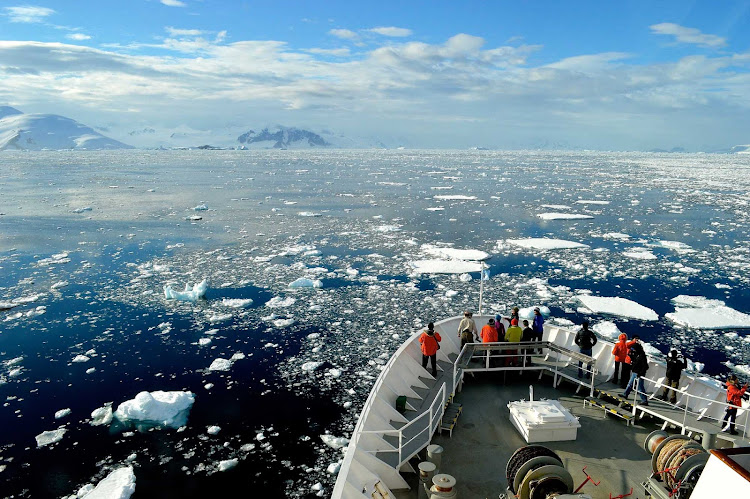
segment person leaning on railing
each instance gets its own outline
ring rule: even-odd
[[[727,431],[728,428],[731,435],[737,435],[738,433],[735,428],[735,423],[738,409],[742,404],[742,397],[748,388],[748,384],[746,382],[742,388],[738,388],[739,382],[735,374],[731,374],[726,383],[727,389],[727,402],[733,406],[727,407],[723,422],[723,426],[722,431]]]
[[[464,318],[460,322],[458,328],[458,335],[461,340],[461,348],[462,350],[466,343],[470,343],[475,341],[479,341],[477,326],[472,318],[473,313],[468,310],[464,312]]]

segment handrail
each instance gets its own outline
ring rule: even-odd
[[[441,400],[441,405],[437,406],[442,408],[445,402],[446,387],[446,383],[443,383],[434,398],[429,408],[417,416],[399,429],[392,428],[381,430],[359,430],[356,434],[356,440],[358,441],[361,434],[398,434],[399,442],[398,448],[394,449],[377,449],[370,451],[365,451],[373,454],[381,452],[388,453],[398,452],[399,456],[399,467],[405,460],[402,454],[404,448],[423,435],[426,430],[429,430],[428,443],[432,434],[438,427],[433,428],[433,420],[440,421],[441,417],[435,417],[439,411],[434,412],[435,404],[438,400]],[[403,440],[405,431],[414,425],[420,420],[424,418],[428,413],[430,417],[428,426],[420,431],[414,436],[405,442]]]
[[[746,408],[718,400],[708,398],[692,394],[664,384],[656,380],[642,376],[641,379],[654,383],[657,391],[665,387],[682,395],[689,399],[684,403],[682,430],[684,432],[687,425],[687,413],[696,414],[701,414],[688,410],[689,404],[688,402],[690,398],[693,398],[728,408],[731,407],[745,412],[745,424],[735,423],[735,427],[739,426],[743,428],[743,438],[747,438],[748,432],[748,422],[750,414],[750,407]],[[638,389],[638,382],[636,381],[633,391],[637,394],[643,393],[645,396],[651,395],[647,392],[640,392]],[[637,403],[637,398],[634,394],[633,414],[635,414]],[[698,419],[702,419],[704,416],[702,413]],[[710,416],[706,416],[709,419],[715,419]],[[716,422],[720,421],[717,417]]]

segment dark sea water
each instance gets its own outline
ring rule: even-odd
[[[486,251],[491,277],[483,292],[485,311],[506,312],[513,306],[546,305],[551,311],[550,323],[577,324],[584,320],[644,338],[657,352],[677,346],[709,376],[720,376],[732,369],[750,378],[750,339],[745,329],[711,331],[684,327],[663,317],[676,309],[671,300],[681,294],[720,300],[739,312],[750,314],[750,156],[465,151],[260,151],[91,152],[3,153],[0,175],[0,302],[16,302],[16,307],[0,312],[0,486],[3,497],[67,497],[125,464],[134,466],[137,497],[212,497],[238,490],[265,497],[328,497],[342,452],[325,444],[320,435],[348,437],[375,378],[398,345],[419,326],[478,306],[479,275],[416,274],[411,262],[433,258],[427,245]],[[184,428],[154,428],[143,432],[120,425],[91,426],[91,412],[110,402],[114,408],[143,391],[191,391],[196,399]],[[575,297],[582,292],[630,299],[657,312],[657,322],[586,312]],[[166,301],[162,289],[167,283],[178,289],[206,278],[210,286],[205,298],[195,303]],[[507,241],[531,237],[561,239],[590,245],[582,250],[524,250]],[[62,427],[68,430],[59,442],[38,449],[34,436]],[[536,215],[547,212],[587,214],[591,219],[545,221]],[[213,360],[243,354],[227,371],[208,371]],[[321,288],[289,289],[288,284],[301,277],[321,280]],[[237,309],[224,299],[252,299],[252,303]],[[236,467],[220,472],[220,461],[238,459]],[[649,260],[624,255],[635,250],[651,252]],[[56,420],[54,412],[68,408],[71,414]],[[684,243],[679,251],[661,241]],[[84,353],[89,361],[72,362]]]

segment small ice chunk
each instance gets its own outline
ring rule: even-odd
[[[71,361],[74,363],[84,363],[89,361],[90,359],[88,356],[79,354]]]
[[[53,444],[61,440],[68,429],[62,428],[56,429],[58,430],[45,431],[35,437],[37,443],[37,447],[41,447]]]
[[[218,426],[214,425],[207,427],[207,433],[211,435],[217,435],[221,430],[222,429]]]
[[[170,285],[164,286],[164,290],[165,298],[169,300],[173,299],[180,301],[196,301],[204,296],[208,288],[207,280],[205,279],[202,281],[192,286],[192,288],[186,284],[184,291],[174,291]]]
[[[344,437],[336,437],[332,435],[328,434],[324,434],[319,436],[323,442],[330,447],[334,449],[338,449],[347,446],[349,443],[349,439]]]
[[[218,467],[219,471],[226,471],[237,466],[238,462],[238,458],[234,458],[232,459],[224,460],[220,461]]]
[[[104,425],[108,425],[112,421],[113,417],[113,411],[110,405],[106,405],[96,409],[91,413],[92,422],[91,420],[91,425],[95,426]]]
[[[195,211],[207,211],[208,209],[207,205],[205,204],[199,204],[192,209]]]
[[[222,305],[233,308],[243,308],[247,307],[253,303],[253,299],[232,299],[224,298],[222,301]]]
[[[303,278],[301,277],[292,282],[287,286],[290,288],[322,288],[323,286],[322,281],[317,279],[313,280],[314,279]]]
[[[296,299],[292,297],[283,298],[278,296],[271,298],[267,303],[266,301],[266,306],[270,308],[281,308],[288,307],[292,305],[296,302]]]
[[[55,416],[54,414],[55,419],[60,419],[67,416],[71,414],[71,412],[72,412],[70,408],[65,408],[67,409],[62,409],[55,412]]]
[[[208,369],[210,371],[227,371],[231,369],[233,363],[231,360],[220,358],[216,358],[211,364]]]
[[[305,362],[301,367],[302,370],[306,372],[311,372],[317,370],[323,363],[324,362],[310,361],[309,362]]]
[[[200,338],[198,341],[199,346],[204,346],[208,345],[213,341],[209,338]]]

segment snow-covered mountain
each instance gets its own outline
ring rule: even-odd
[[[319,135],[311,131],[290,127],[277,126],[273,128],[265,128],[259,132],[251,130],[241,135],[237,138],[238,142],[247,148],[272,148],[279,149],[324,147],[332,145]]]
[[[124,149],[133,147],[116,140],[107,137],[89,127],[69,118],[57,115],[47,114],[25,114],[11,107],[0,107],[0,150],[13,149],[23,150],[94,149]]]
[[[730,153],[743,154],[750,154],[750,145],[735,145],[737,146],[733,146],[730,150]]]

